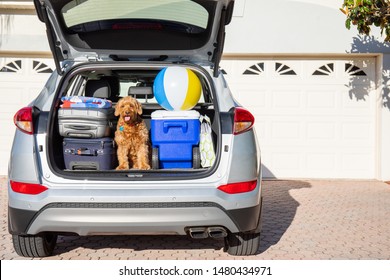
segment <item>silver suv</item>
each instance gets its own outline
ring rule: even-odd
[[[45,257],[53,253],[58,235],[76,234],[81,236],[105,234],[167,234],[188,235],[194,238],[224,238],[227,252],[233,255],[254,255],[259,248],[262,203],[260,154],[253,125],[254,119],[251,113],[239,106],[233,97],[219,68],[224,42],[225,26],[231,22],[234,0],[135,0],[131,1],[111,0],[34,0],[38,18],[46,24],[48,38],[56,65],[56,69],[37,98],[31,104],[17,112],[14,119],[16,130],[9,163],[8,185],[9,197],[9,231],[12,235],[15,251],[24,257]],[[210,166],[199,165],[199,149],[194,149],[192,167],[159,168],[158,153],[151,152],[153,164],[151,170],[124,170],[92,168],[81,165],[81,168],[69,168],[65,162],[65,138],[59,125],[62,98],[88,96],[88,84],[100,81],[104,88],[95,87],[114,108],[121,98],[132,94],[142,105],[142,119],[150,130],[151,113],[162,108],[153,94],[153,84],[158,72],[170,66],[185,67],[195,73],[201,83],[201,95],[193,110],[210,119],[211,139],[216,158]],[[105,138],[114,138],[117,118],[110,118]],[[76,123],[75,128],[86,129],[81,125]]]

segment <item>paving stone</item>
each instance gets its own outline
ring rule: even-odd
[[[388,220],[390,216],[390,185],[376,181],[320,180],[301,180],[280,181],[263,181],[264,204],[263,209],[263,221],[260,248],[255,256],[231,256],[223,251],[224,244],[223,240],[206,239],[202,240],[193,240],[186,236],[92,236],[88,237],[68,236],[60,236],[53,256],[44,260],[68,260],[72,259],[97,260],[273,260],[277,259],[284,260],[332,260],[353,259],[351,260],[390,259],[390,224]],[[33,259],[20,257],[14,252],[11,236],[8,232],[7,219],[7,189],[6,177],[0,177],[0,260]]]

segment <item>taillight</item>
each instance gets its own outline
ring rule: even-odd
[[[12,181],[11,179],[10,183],[11,189],[15,192],[24,194],[35,195],[39,194],[47,190],[47,189],[49,189],[44,186],[39,184],[35,184],[20,182]]]
[[[253,115],[248,111],[242,108],[238,107],[239,108],[235,108],[234,117],[234,135],[240,134],[247,131],[251,129],[254,124],[255,119]]]
[[[226,193],[231,194],[235,194],[248,192],[252,191],[256,188],[257,184],[257,180],[253,180],[253,181],[244,182],[234,183],[223,185],[217,188],[220,190]]]
[[[24,107],[17,112],[14,117],[14,122],[17,128],[21,130],[23,132],[29,134],[33,134],[33,124],[32,107]]]

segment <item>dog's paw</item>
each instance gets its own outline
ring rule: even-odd
[[[145,170],[149,170],[151,169],[150,165],[146,164],[142,164],[138,165],[134,165],[134,169]]]
[[[148,165],[146,165],[141,169],[145,170],[149,170],[152,168]]]
[[[128,170],[129,168],[129,167],[124,165],[120,165],[115,169],[118,170]]]

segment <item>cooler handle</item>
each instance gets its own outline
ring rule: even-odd
[[[167,133],[169,129],[173,127],[177,127],[182,128],[183,133],[186,133],[188,129],[188,123],[185,121],[175,121],[173,122],[164,122],[163,127],[164,134],[165,133]]]

